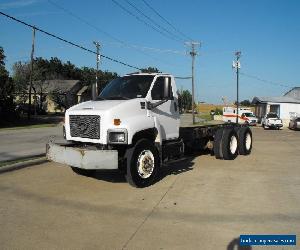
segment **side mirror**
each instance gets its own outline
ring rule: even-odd
[[[165,76],[164,83],[164,88],[163,99],[166,100],[171,99],[171,85],[170,78],[166,77]]]

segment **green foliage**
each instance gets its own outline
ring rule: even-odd
[[[0,120],[9,120],[14,119],[16,115],[15,110],[15,106],[13,100],[14,86],[13,81],[9,76],[9,74],[5,67],[5,56],[4,51],[2,47],[0,47]]]
[[[215,111],[215,115],[223,115],[223,110],[219,108],[216,108]]]
[[[79,68],[77,67],[69,61],[65,63],[56,57],[52,57],[50,60],[39,57],[34,60],[33,69],[33,80],[35,83],[36,91],[39,93],[43,93],[47,86],[44,85],[48,83],[44,80],[52,80],[56,79],[65,80],[80,80],[82,84],[90,87],[95,82],[96,70],[93,68],[85,67]],[[13,77],[16,87],[16,91],[20,97],[24,96],[25,101],[29,87],[30,71],[31,66],[29,62],[21,63],[23,62],[16,62],[13,66]],[[99,92],[105,87],[107,83],[118,76],[115,72],[102,71],[98,71],[98,77],[99,85],[98,83]]]
[[[251,106],[251,102],[248,100],[244,100],[240,102],[240,105],[245,106]]]
[[[147,67],[149,68],[145,68],[141,69],[141,72],[144,73],[162,73],[155,67]]]
[[[191,110],[192,108],[192,97],[191,93],[187,90],[183,90],[180,94],[179,92],[179,98],[178,96],[179,102],[179,106],[180,110],[185,110],[183,111]]]
[[[49,94],[50,99],[56,104],[55,109],[65,110],[70,107],[69,106],[68,100],[65,95],[63,95],[61,94],[59,89],[57,89],[53,91]]]

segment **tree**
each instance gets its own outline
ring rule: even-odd
[[[145,68],[141,69],[141,72],[144,73],[161,73],[161,71],[155,67],[147,67],[149,68]]]
[[[8,120],[14,116],[15,115],[14,108],[14,104],[13,100],[14,96],[13,95],[14,91],[14,87],[12,79],[9,76],[9,72],[6,70],[5,65],[5,56],[4,51],[2,47],[0,47],[0,112],[1,120],[4,119]]]
[[[0,47],[0,98],[2,102],[11,96],[13,87],[9,79],[9,74],[5,67],[5,58],[4,51],[2,47]]]
[[[65,63],[60,60],[59,58],[55,57],[50,58],[50,60],[39,57],[34,59],[33,70],[33,95],[36,96],[45,97],[45,93],[48,88],[48,80],[54,80],[58,79],[63,80],[80,80],[83,86],[89,86],[88,91],[91,91],[91,86],[95,81],[96,71],[94,68],[86,67],[79,68],[77,67],[69,61]],[[13,76],[16,87],[16,91],[19,97],[20,102],[23,103],[28,99],[28,94],[30,74],[30,62],[16,62],[13,66]],[[103,71],[98,71],[98,88],[99,92],[105,87],[107,83],[118,76],[115,72]],[[57,91],[54,91],[55,93],[51,93],[51,97],[59,106],[64,108],[68,106],[64,99],[61,95],[56,93]],[[40,108],[42,105],[42,98],[41,98],[39,104]]]
[[[180,110],[184,109],[184,111],[191,110],[192,108],[192,97],[191,93],[187,90],[183,90],[179,95],[179,106]]]
[[[245,106],[251,106],[251,102],[248,100],[244,100],[240,102],[240,105]]]

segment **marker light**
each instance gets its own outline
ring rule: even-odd
[[[121,120],[119,119],[114,119],[114,125],[119,126],[121,124]]]

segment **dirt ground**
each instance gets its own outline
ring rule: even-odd
[[[76,175],[70,168],[58,164],[47,163],[7,173],[0,174],[0,240],[2,249],[205,249],[223,249],[232,250],[239,249],[237,243],[240,234],[300,234],[300,131],[280,130],[265,131],[261,128],[253,128],[254,140],[253,150],[251,156],[239,156],[235,161],[226,161],[218,160],[209,155],[202,155],[169,165],[162,170],[160,180],[152,186],[144,189],[135,189],[127,184],[123,176],[117,173],[99,173],[93,178]],[[249,247],[245,249],[297,249],[294,247]]]

